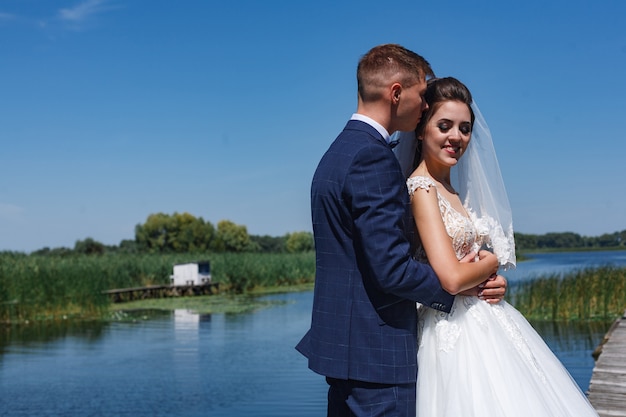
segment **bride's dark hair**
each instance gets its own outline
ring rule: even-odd
[[[461,102],[467,105],[471,116],[471,125],[473,129],[475,117],[471,104],[473,99],[470,91],[464,84],[455,78],[451,77],[435,78],[428,80],[427,87],[424,98],[429,107],[423,114],[421,119],[415,131],[417,138],[420,139],[426,126],[434,114],[444,102],[453,101]],[[421,157],[421,149],[422,141],[418,140],[418,144],[414,161],[414,168],[419,164]]]

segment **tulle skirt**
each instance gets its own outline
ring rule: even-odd
[[[475,297],[457,296],[450,315],[428,308],[420,308],[420,343],[418,352],[417,417],[489,417],[544,417],[598,416],[584,394],[564,367],[538,334],[521,314],[504,300],[496,305],[491,305]]]

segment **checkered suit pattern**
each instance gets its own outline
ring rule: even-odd
[[[351,120],[322,158],[313,178],[311,192],[312,215],[316,254],[316,277],[311,328],[296,347],[308,359],[309,367],[315,372],[332,378],[390,384],[415,383],[417,372],[417,321],[415,301],[448,312],[454,298],[444,291],[432,269],[412,258],[411,233],[414,228],[407,188],[398,163],[389,146],[375,129],[362,121]]]

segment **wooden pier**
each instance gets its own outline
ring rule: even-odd
[[[588,398],[600,416],[605,417],[626,416],[626,310],[622,317],[615,321],[607,333],[603,341],[594,354],[597,358],[593,371],[588,392]]]
[[[208,283],[200,285],[156,285],[141,287],[115,289],[104,291],[103,293],[110,296],[114,303],[155,298],[161,298],[185,296],[210,295],[217,293],[219,290],[219,283]]]

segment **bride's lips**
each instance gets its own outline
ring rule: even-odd
[[[444,146],[443,149],[449,153],[453,154],[457,154],[460,150],[460,147],[446,146]]]

